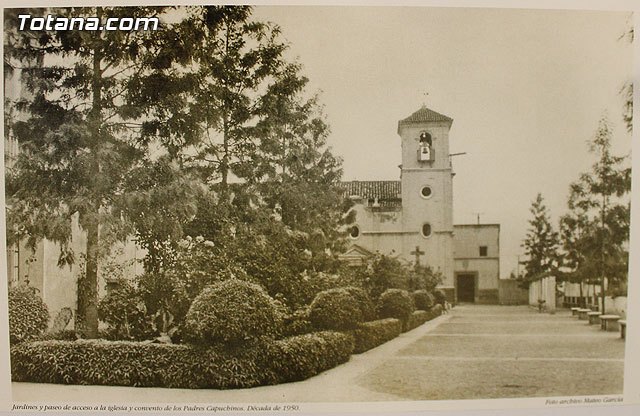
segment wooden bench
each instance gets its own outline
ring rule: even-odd
[[[592,311],[590,309],[582,308],[578,310],[578,314],[579,320],[587,320],[588,318],[587,312],[588,313]]]
[[[607,331],[617,331],[618,327],[617,322],[622,318],[618,315],[602,315],[598,318],[600,318],[601,325],[601,329]]]
[[[596,311],[592,311],[587,313],[589,324],[597,324],[599,321],[599,317],[603,314],[600,312]]]
[[[574,316],[578,315],[578,310],[582,309],[579,307],[573,307],[571,308],[572,314],[572,316]]]
[[[626,337],[626,320],[619,320],[618,322],[620,327],[621,337],[623,339],[627,338]]]

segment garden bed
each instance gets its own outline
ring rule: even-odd
[[[306,379],[349,360],[354,346],[353,338],[350,334],[326,331],[287,338],[282,340],[258,342],[235,353],[214,347],[199,347],[190,345],[156,344],[133,342],[113,342],[101,340],[69,341],[42,341],[19,344],[11,348],[11,369],[13,381],[67,384],[136,386],[177,388],[210,388],[221,389],[254,387]]]

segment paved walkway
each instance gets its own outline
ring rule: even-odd
[[[15,402],[45,401],[49,402],[152,403],[231,403],[379,401],[459,399],[621,394],[623,389],[624,343],[616,332],[604,332],[562,311],[554,315],[540,314],[527,307],[462,305],[434,320],[366,353],[352,356],[349,362],[310,379],[301,382],[239,390],[202,390],[54,385],[25,383],[13,383],[13,397]]]

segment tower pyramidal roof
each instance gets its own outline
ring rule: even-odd
[[[415,112],[408,117],[399,121],[399,125],[409,123],[435,122],[442,121],[448,122],[452,122],[453,119],[445,115],[439,113],[430,109],[423,105],[420,109]]]

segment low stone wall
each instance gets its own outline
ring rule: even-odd
[[[498,294],[499,303],[503,305],[526,305],[528,302],[528,291],[524,289],[519,286],[519,282],[513,279],[500,279],[499,282],[499,296]]]
[[[539,300],[544,300],[544,309],[547,311],[556,311],[556,280],[554,276],[550,277],[547,277],[540,280],[531,282],[529,286],[529,305],[536,307],[539,305]]]
[[[478,293],[477,304],[499,304],[499,289],[479,289]]]

